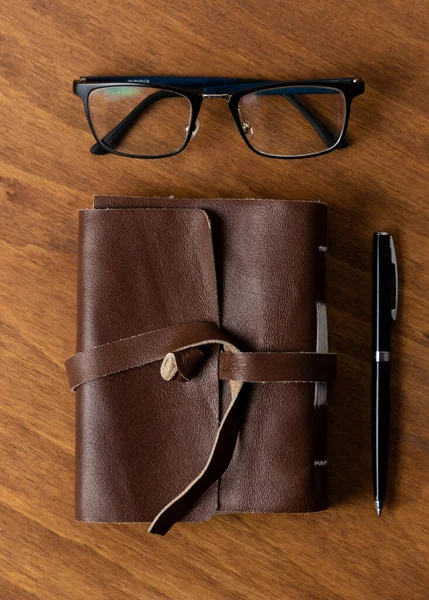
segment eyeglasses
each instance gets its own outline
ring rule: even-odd
[[[355,78],[280,82],[255,80],[190,77],[84,77],[73,82],[73,92],[82,99],[90,128],[97,142],[89,150],[94,154],[103,155],[109,153],[135,158],[164,158],[180,153],[195,136],[199,127],[198,113],[204,98],[225,98],[240,133],[250,149],[262,156],[285,159],[303,158],[325,154],[335,149],[345,148],[348,144],[345,137],[352,99],[365,91],[363,79]]]

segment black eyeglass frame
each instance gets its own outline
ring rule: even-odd
[[[147,77],[142,76],[128,77],[82,77],[78,80],[73,80],[73,93],[82,99],[86,115],[90,129],[97,143],[90,150],[95,154],[104,154],[111,153],[129,158],[146,159],[167,158],[178,154],[184,150],[192,138],[202,103],[205,98],[225,98],[241,136],[249,148],[258,155],[270,158],[289,160],[316,157],[347,146],[345,138],[349,120],[352,100],[363,93],[365,88],[364,81],[360,78],[320,79],[312,80],[268,81],[247,79],[161,76]],[[329,88],[341,92],[345,102],[345,111],[343,129],[335,144],[330,147],[315,153],[296,155],[283,155],[267,154],[253,147],[247,138],[240,118],[239,109],[240,100],[249,93],[258,92],[275,88],[295,86]],[[189,124],[187,134],[181,147],[173,152],[159,155],[146,155],[125,153],[110,147],[99,138],[92,123],[89,102],[90,95],[93,90],[119,86],[149,87],[178,94],[188,99],[191,109]]]

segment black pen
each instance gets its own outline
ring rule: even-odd
[[[372,338],[373,361],[372,374],[372,443],[373,477],[375,507],[379,517],[381,514],[386,494],[388,455],[390,408],[390,361],[391,327],[397,316],[398,294],[398,279],[396,254],[392,236],[384,232],[375,232],[373,238],[373,243]]]

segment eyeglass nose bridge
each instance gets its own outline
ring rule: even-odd
[[[227,93],[203,93],[202,96],[202,98],[206,99],[217,98],[224,98],[228,100],[226,101],[229,101],[231,97],[231,94]]]
[[[219,98],[226,99],[228,104],[231,98],[231,94],[225,93],[203,93],[201,96],[202,98],[207,99]],[[195,125],[193,130],[189,141],[192,141],[198,133],[200,126],[200,120],[198,117],[195,122]],[[187,136],[189,131],[189,124],[185,128],[185,136]],[[253,130],[252,132],[252,138],[253,136]]]
[[[243,116],[241,110],[241,105],[238,103],[237,110],[241,126],[244,133],[249,141],[253,140],[254,132],[251,123],[246,120]],[[202,98],[206,99],[221,98],[226,99],[227,103],[229,104],[232,95],[228,93],[203,93]],[[191,139],[193,139],[198,131],[198,126],[196,130],[192,135]]]

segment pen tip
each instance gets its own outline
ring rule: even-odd
[[[377,516],[381,516],[383,506],[383,502],[379,501],[375,501],[375,505],[377,514]]]

